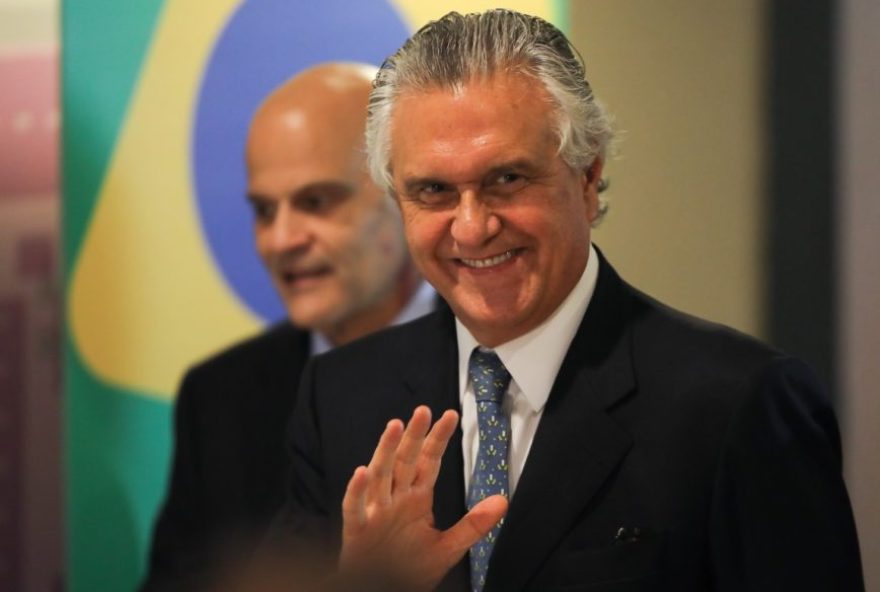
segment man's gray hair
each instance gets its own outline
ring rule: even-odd
[[[556,129],[559,139],[559,154],[572,169],[582,170],[591,165],[597,156],[604,157],[613,136],[610,120],[603,107],[595,98],[585,76],[584,66],[579,54],[560,30],[541,18],[503,9],[495,9],[486,12],[462,15],[454,11],[425,26],[408,39],[400,49],[386,60],[377,73],[370,96],[366,132],[366,144],[370,171],[377,184],[389,193],[393,192],[390,165],[390,122],[395,101],[403,92],[442,89],[457,90],[470,81],[489,78],[498,73],[514,71],[529,75],[541,82],[556,104]],[[600,199],[599,220],[607,209],[607,201]],[[598,190],[603,190],[607,184],[601,179]]]

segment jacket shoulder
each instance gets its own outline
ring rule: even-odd
[[[236,343],[196,363],[189,369],[188,374],[203,375],[257,366],[264,363],[266,359],[278,359],[283,357],[298,356],[307,357],[309,348],[309,333],[299,329],[286,322],[276,324],[258,334]]]
[[[745,373],[757,372],[762,368],[791,357],[757,338],[730,327],[684,313],[636,291],[633,333],[636,358],[649,359],[668,367],[684,366],[698,373],[701,368],[716,376],[728,374],[741,376]]]
[[[448,309],[443,308],[409,322],[387,328],[335,349],[318,357],[322,364],[336,365],[353,363],[359,366],[390,359],[409,360],[414,356],[425,355],[447,339],[455,336],[454,318]]]
[[[215,402],[219,397],[250,396],[268,390],[295,389],[301,373],[309,355],[309,333],[284,322],[272,326],[263,332],[231,346],[193,365],[184,375],[179,391],[179,398],[199,398],[207,395]]]

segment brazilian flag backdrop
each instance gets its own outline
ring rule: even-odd
[[[414,29],[450,10],[469,12],[495,7],[495,2],[422,0],[210,0],[143,0],[136,2],[73,0],[62,3],[63,217],[66,322],[65,345],[68,589],[74,592],[133,591],[143,574],[154,515],[163,494],[171,449],[171,405],[178,381],[188,365],[284,316],[254,253],[244,193],[243,145],[250,114],[272,88],[297,71],[317,62],[341,60],[381,63]],[[565,28],[566,0],[507,1],[504,6],[545,17]]]

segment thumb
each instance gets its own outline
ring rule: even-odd
[[[443,534],[451,553],[463,555],[468,549],[485,536],[506,514],[508,507],[508,499],[502,495],[494,495],[484,499],[477,504],[458,522]]]

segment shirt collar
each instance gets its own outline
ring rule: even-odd
[[[416,291],[407,304],[399,313],[391,323],[390,325],[396,325],[408,322],[425,315],[433,311],[435,307],[436,293],[433,287],[427,282],[423,280]],[[333,347],[332,343],[323,335],[315,331],[311,331],[311,351],[312,355],[316,355],[329,352]]]
[[[510,373],[513,380],[528,402],[532,410],[537,412],[543,409],[562,363],[592,297],[598,277],[599,261],[595,250],[591,244],[587,264],[577,284],[550,317],[533,330],[504,344],[497,346],[494,350]],[[462,323],[456,318],[456,327],[459,361],[459,392],[463,394],[467,384],[467,372],[471,351],[480,344]]]

